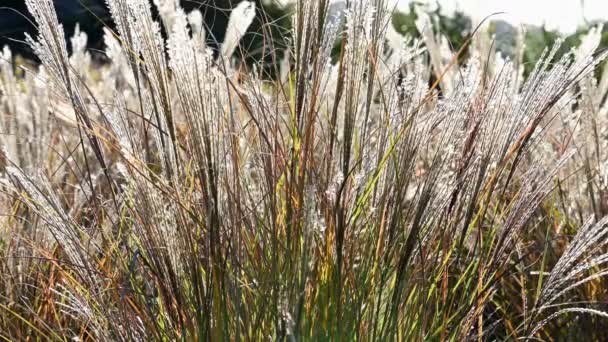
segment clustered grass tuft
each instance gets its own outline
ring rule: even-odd
[[[417,22],[421,41],[399,35],[390,24],[391,10],[383,0],[349,0],[345,12],[330,11],[329,0],[297,1],[293,6],[292,33],[285,57],[268,65],[244,66],[231,58],[259,8],[245,0],[231,14],[225,42],[217,55],[205,45],[205,25],[199,12],[185,13],[176,1],[156,1],[162,22],[154,21],[148,0],[106,0],[118,31],[105,30],[107,65],[97,66],[86,49],[87,34],[75,30],[70,56],[51,0],[25,0],[38,28],[38,35],[27,39],[42,63],[37,70],[14,69],[10,50],[5,48],[0,59],[1,156],[0,283],[0,338],[9,341],[296,340],[393,341],[438,340],[599,339],[608,327],[608,101],[608,70],[597,80],[593,71],[608,55],[597,51],[601,27],[591,31],[578,49],[556,58],[560,45],[547,49],[527,79],[523,79],[522,42],[511,59],[498,54],[483,24],[460,51],[451,51],[445,37],[432,30],[431,19],[421,14]],[[342,42],[338,57],[331,54],[337,40]],[[470,57],[461,61],[465,47]]]

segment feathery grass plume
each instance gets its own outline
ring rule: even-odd
[[[241,39],[255,18],[256,10],[255,2],[250,1],[242,1],[231,11],[226,31],[224,40],[221,47],[221,56],[229,62]]]
[[[91,69],[91,57],[87,50],[87,43],[88,37],[86,33],[81,31],[79,25],[76,25],[74,35],[70,39],[72,50],[72,54],[69,59],[71,65],[75,67],[75,71],[80,78],[87,76],[87,71]]]
[[[144,117],[152,118],[157,126],[156,133],[160,130],[169,134],[169,140],[163,134],[154,134],[158,144],[159,152],[163,159],[163,169],[174,177],[176,177],[173,163],[177,160],[174,157],[177,152],[177,147],[174,117],[172,105],[168,65],[164,49],[165,42],[162,36],[159,23],[152,19],[150,3],[144,0],[128,1],[131,15],[127,23],[130,27],[130,31],[134,33],[135,38],[139,43],[136,53],[141,55],[148,87],[143,90],[140,96],[143,103]]]
[[[89,142],[97,160],[106,168],[105,161],[98,137],[94,133],[93,117],[89,106],[82,91],[82,82],[75,73],[73,68],[70,64],[62,25],[58,21],[52,1],[48,0],[38,1],[28,1],[26,3],[28,9],[33,16],[38,27],[38,36],[36,40],[26,34],[26,40],[40,59],[42,64],[49,76],[49,80],[58,88],[59,96],[69,102],[73,109],[79,126],[79,132],[83,132]]]
[[[181,9],[181,7],[178,0],[154,0],[153,2],[157,9],[161,17],[163,23],[167,28],[173,27],[175,18],[177,11]]]
[[[494,54],[488,29],[480,28],[468,42],[467,57],[449,50],[447,41],[433,32],[430,17],[419,16],[420,40],[401,36],[392,26],[388,0],[347,1],[342,8],[329,1],[297,1],[293,6],[292,35],[279,80],[270,79],[260,71],[271,67],[264,60],[250,68],[234,68],[231,58],[256,15],[264,10],[245,0],[233,9],[219,61],[205,44],[202,12],[185,13],[176,1],[155,1],[163,23],[154,20],[149,1],[106,0],[117,30],[104,29],[108,65],[90,63],[83,32],[74,32],[71,56],[50,0],[27,1],[40,33],[29,40],[42,62],[40,69],[17,73],[7,61],[12,57],[6,49],[0,61],[0,100],[3,156],[0,232],[0,337],[7,339],[133,341],[156,340],[456,340],[560,339],[567,332],[580,339],[598,339],[606,324],[605,302],[606,270],[606,148],[604,141],[607,77],[596,80],[592,71],[608,54],[596,51],[600,29],[592,30],[578,49],[561,56],[559,43],[547,49],[526,80],[522,77],[522,39],[512,59]]]
[[[544,326],[560,315],[571,312],[577,312],[608,317],[608,313],[604,310],[583,306],[584,302],[576,301],[555,302],[569,292],[588,283],[599,280],[608,274],[606,266],[608,255],[602,250],[608,242],[607,233],[608,216],[594,224],[592,220],[588,220],[579,230],[552,270],[543,286],[532,314],[531,320],[526,327],[530,331],[527,337],[532,337]],[[544,312],[555,308],[555,311],[540,320]]]
[[[194,41],[200,45],[200,48],[203,52],[206,48],[206,30],[203,22],[203,18],[202,13],[198,10],[192,10],[188,15],[188,22],[191,28]]]
[[[458,65],[450,65],[453,57],[448,46],[446,49],[447,41],[444,36],[440,36],[439,41],[433,30],[432,22],[429,16],[423,11],[417,11],[420,13],[418,18],[416,21],[416,26],[421,35],[424,40],[427,50],[430,56],[432,66],[437,79],[440,80],[442,90],[447,94],[451,94],[453,89],[453,83],[458,72]]]

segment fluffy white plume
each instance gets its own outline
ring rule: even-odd
[[[256,7],[254,2],[250,1],[242,1],[232,11],[230,15],[223,43],[221,49],[221,55],[225,58],[229,60],[237,47],[240,41],[255,18],[256,12]]]

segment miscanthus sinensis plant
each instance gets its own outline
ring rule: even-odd
[[[39,32],[27,40],[42,62],[36,70],[14,68],[9,50],[4,48],[0,62],[2,212],[0,228],[0,337],[5,340],[80,340],[121,341],[180,340],[496,340],[574,338],[600,339],[607,326],[608,222],[608,73],[597,79],[593,70],[607,55],[597,51],[601,28],[593,29],[578,49],[560,56],[560,43],[548,48],[527,79],[522,79],[522,33],[515,54],[508,59],[496,53],[486,26],[481,25],[467,44],[469,58],[462,60],[463,51],[452,51],[446,39],[432,29],[431,18],[419,16],[420,41],[399,35],[391,25],[391,9],[381,0],[349,1],[345,12],[330,12],[328,0],[298,1],[293,5],[293,28],[286,57],[273,63],[277,78],[266,78],[267,65],[244,67],[231,57],[259,9],[250,1],[241,2],[232,12],[225,40],[217,54],[205,45],[206,30],[200,12],[185,13],[176,1],[156,1],[162,22],[154,21],[148,0],[107,0],[117,31],[105,30],[107,65],[95,65],[86,49],[87,35],[77,29],[71,40],[71,56],[51,0],[26,0]],[[342,43],[336,62],[330,53],[339,39]]]

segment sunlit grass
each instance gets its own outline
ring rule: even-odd
[[[399,341],[432,340],[599,339],[606,326],[606,256],[608,202],[605,160],[608,78],[595,79],[594,71],[607,52],[596,52],[600,30],[592,30],[577,50],[558,58],[559,44],[549,48],[525,81],[521,59],[509,60],[496,53],[483,24],[460,51],[450,52],[446,41],[430,26],[431,18],[421,15],[417,23],[422,40],[404,38],[393,29],[383,0],[352,1],[345,13],[328,13],[328,1],[298,1],[293,7],[293,31],[288,57],[270,65],[244,66],[231,56],[253,19],[254,3],[242,2],[231,14],[229,41],[217,55],[205,45],[201,15],[184,13],[174,2],[168,1],[159,13],[168,34],[165,39],[145,0],[108,0],[118,32],[105,31],[107,65],[96,65],[86,51],[86,34],[76,31],[70,56],[51,0],[27,0],[40,34],[28,40],[42,62],[37,71],[16,71],[7,49],[0,60],[0,103],[2,110],[2,182],[0,238],[0,337],[6,340],[213,340],[330,340]],[[342,41],[338,55],[331,56],[337,39]]]

